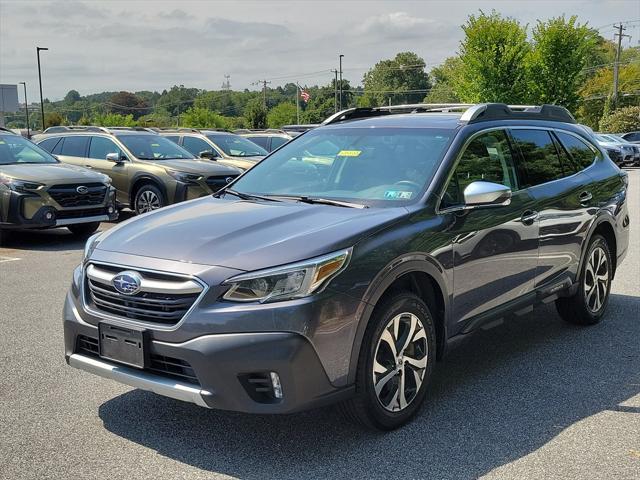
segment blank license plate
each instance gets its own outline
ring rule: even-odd
[[[145,330],[118,326],[102,322],[98,324],[99,334],[99,353],[102,358],[138,368],[144,368],[146,363],[145,348]]]

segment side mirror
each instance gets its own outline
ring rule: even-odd
[[[480,181],[474,181],[467,186],[463,192],[465,204],[469,206],[498,205],[508,205],[510,201],[512,193],[510,188],[503,185],[490,182]]]
[[[213,160],[219,157],[218,156],[215,151],[210,150],[206,150],[199,153],[198,156],[201,158],[212,160]]]
[[[124,160],[123,156],[122,156],[118,153],[113,152],[115,153],[108,153],[106,156],[106,160],[116,163],[122,163]]]

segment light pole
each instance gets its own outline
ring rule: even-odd
[[[25,108],[26,120],[27,134],[27,138],[30,138],[29,114],[28,106],[27,93],[26,86],[26,82],[18,82],[23,85],[24,89]]]
[[[339,109],[341,112],[342,108],[342,91],[343,87],[342,82],[343,77],[342,60],[344,56],[345,55],[341,54],[339,56],[339,77],[340,82],[339,91]]]
[[[36,47],[37,51],[37,55],[38,71],[39,79],[40,101],[41,105],[42,125],[42,131],[46,130],[45,120],[43,100],[42,85],[41,74],[40,55],[40,51],[47,51],[49,48],[40,47]]]

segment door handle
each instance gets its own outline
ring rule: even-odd
[[[532,225],[537,218],[538,218],[539,214],[538,212],[530,210],[526,210],[522,215],[520,221],[525,225]]]
[[[586,191],[584,191],[579,195],[579,199],[580,203],[585,203],[590,201],[593,197],[591,193]]]
[[[90,165],[84,165],[85,168],[93,169],[94,168]]]

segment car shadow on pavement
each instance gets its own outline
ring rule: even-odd
[[[545,306],[524,317],[515,318],[496,328],[476,334],[461,347],[452,351],[445,362],[438,365],[425,406],[415,421],[396,431],[385,433],[370,432],[344,421],[335,407],[286,416],[256,416],[208,410],[138,390],[130,391],[101,405],[99,415],[108,431],[156,451],[160,454],[198,468],[242,478],[456,478],[476,478],[500,466],[514,461],[540,448],[574,423],[605,410],[630,411],[618,404],[640,393],[640,297],[612,295],[607,315],[603,322],[593,327],[579,327],[566,324],[558,317],[553,306]]]
[[[67,228],[62,227],[53,229],[31,230],[0,231],[0,248],[15,250],[42,251],[59,251],[82,250],[88,237],[84,236],[73,235]],[[103,231],[134,216],[133,212],[125,211],[120,213],[118,220],[111,222],[101,224],[99,230]]]

